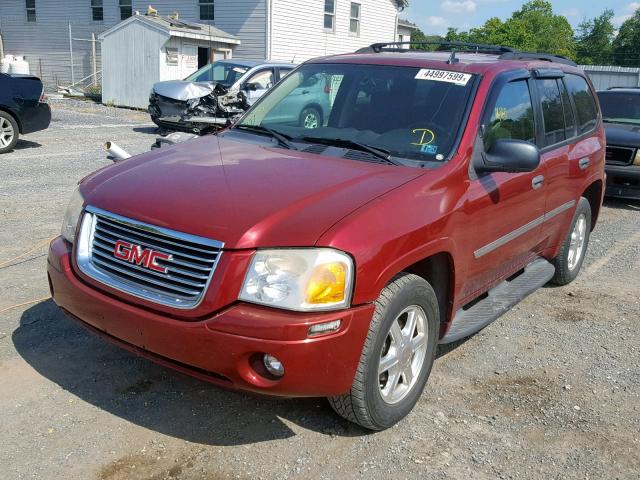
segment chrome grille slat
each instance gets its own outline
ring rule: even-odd
[[[94,250],[94,253],[107,261],[115,261],[115,264],[128,268],[132,268],[136,271],[143,272],[146,274],[150,274],[155,277],[162,278],[177,282],[179,284],[185,284],[195,288],[203,288],[206,284],[206,282],[201,283],[193,282],[189,280],[174,277],[171,275],[153,271],[144,268],[134,264],[131,264],[122,260],[113,258],[113,256],[99,250]]]
[[[199,265],[185,261],[176,259],[174,258],[171,263],[177,265],[201,271],[206,272],[210,271],[210,267]],[[96,233],[94,235],[94,244],[99,244],[103,245],[103,248],[109,248],[112,252],[115,245],[115,241],[110,239],[106,239]],[[109,245],[98,242],[95,241],[96,238],[104,242],[110,242]],[[172,266],[174,265],[170,265],[171,270],[179,271]],[[193,273],[194,275],[201,276],[201,275]],[[207,278],[208,274],[202,277]]]
[[[137,297],[160,304],[182,309],[191,309],[200,304],[207,290],[222,252],[223,244],[214,240],[174,231],[126,218],[91,206],[87,206],[81,224],[77,248],[77,263],[81,271],[99,282]],[[140,257],[119,258],[115,256],[114,248],[118,240],[129,243],[141,249],[136,252]],[[153,252],[171,256],[167,259],[158,256],[153,265],[149,265],[149,258],[154,259]],[[119,248],[119,253],[131,251],[129,245]],[[152,269],[154,265],[161,267],[160,271]],[[152,250],[151,256],[144,250]]]
[[[194,295],[199,292],[196,290],[191,290],[183,289],[179,287],[175,286],[170,286],[160,281],[156,281],[155,279],[143,276],[129,270],[121,268],[110,263],[94,257],[93,261],[102,265],[110,269],[131,277],[165,288],[168,290],[174,290],[178,292],[182,293],[186,295]]]
[[[202,253],[209,254],[211,253],[210,250],[203,249],[196,247],[194,247],[184,244],[177,243],[172,241],[159,238],[153,236],[148,234],[143,231],[138,231],[138,229],[130,227],[126,224],[119,222],[111,222],[105,218],[101,218],[99,223],[103,223],[112,226],[112,227],[122,231],[129,231],[133,230],[133,234],[147,238],[156,240],[163,243],[184,248],[188,248]],[[162,248],[166,248],[163,245]]]
[[[203,259],[197,256],[180,252],[179,251],[167,248],[149,241],[137,239],[129,234],[125,235],[114,233],[109,233],[102,229],[98,223],[95,235],[103,239],[105,234],[115,237],[114,244],[117,239],[122,240],[149,248],[151,248],[163,251],[163,252],[193,260],[200,261],[204,263],[211,263],[215,262],[215,258],[209,259]]]

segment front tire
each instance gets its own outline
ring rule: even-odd
[[[12,150],[17,144],[19,137],[19,131],[17,123],[11,115],[3,111],[0,111],[0,154],[6,153]]]
[[[551,282],[560,286],[569,284],[576,278],[582,266],[589,242],[591,227],[591,210],[589,201],[585,198],[581,197],[578,203],[571,225],[569,232],[562,245],[559,254],[553,261],[556,272]]]
[[[430,284],[420,277],[412,274],[401,274],[385,287],[377,301],[375,310],[350,392],[340,396],[328,398],[335,411],[344,418],[365,428],[373,430],[381,430],[391,427],[407,415],[417,403],[429,376],[435,357],[439,328],[439,314],[437,298]]]
[[[300,125],[306,129],[313,129],[318,128],[322,126],[322,114],[317,108],[313,107],[307,107],[301,112],[299,120]]]

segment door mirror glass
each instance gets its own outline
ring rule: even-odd
[[[504,172],[513,173],[534,171],[540,165],[540,151],[536,146],[529,142],[520,140],[506,139],[496,139],[488,151],[484,152],[479,158],[478,164],[474,165],[476,172],[480,173],[493,172]]]

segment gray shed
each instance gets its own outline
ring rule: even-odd
[[[101,34],[99,38],[102,43],[102,103],[128,107],[144,108],[148,106],[149,93],[154,83],[161,81],[182,79],[212,61],[232,57],[233,48],[241,43],[238,38],[210,25],[193,23],[156,15],[134,15]]]

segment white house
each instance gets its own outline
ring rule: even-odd
[[[407,4],[408,0],[112,0],[0,0],[0,30],[6,54],[25,55],[33,73],[41,76],[48,85],[67,84],[91,74],[94,60],[100,70],[101,58],[100,45],[96,45],[96,56],[92,54],[92,35],[96,37],[139,11],[145,14],[149,5],[153,6],[161,17],[177,13],[180,20],[211,25],[239,39],[240,43],[233,48],[233,57],[247,59],[267,59],[299,62],[317,56],[351,51],[374,42],[395,40],[398,14]]]

